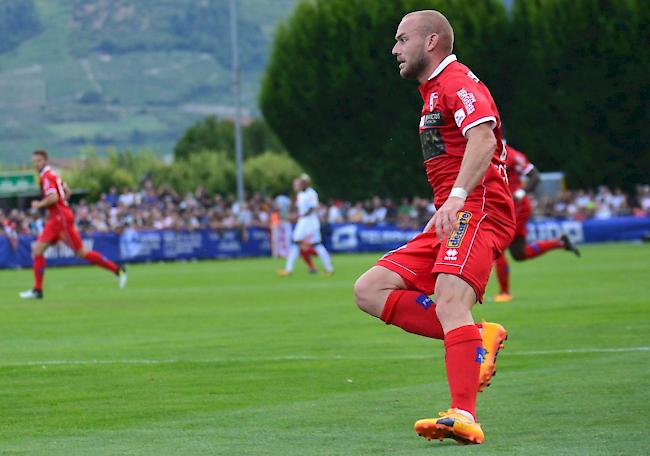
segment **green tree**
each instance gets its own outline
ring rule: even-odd
[[[650,115],[647,101],[650,97],[650,54],[640,51],[650,46],[650,3],[640,0],[526,0],[516,2],[513,13],[513,22],[510,34],[512,47],[505,65],[513,70],[512,98],[510,103],[504,106],[504,117],[509,126],[510,142],[527,150],[532,159],[541,169],[565,171],[571,187],[594,187],[602,183],[629,188],[638,183],[650,181],[650,131],[647,126]]]
[[[188,129],[175,146],[174,155],[176,159],[186,159],[194,153],[209,150],[226,152],[234,156],[234,125],[231,120],[219,119],[214,116],[208,116],[195,124]],[[243,148],[245,157],[252,157],[268,151],[280,152],[284,149],[277,137],[265,122],[261,119],[256,119],[242,128],[242,134]]]
[[[458,58],[470,66],[489,86],[505,72],[492,62],[502,51],[502,32],[507,26],[507,17],[501,1],[442,0],[381,2],[374,0],[317,0],[301,2],[287,23],[277,29],[271,60],[263,81],[260,104],[266,119],[291,154],[319,183],[325,194],[354,198],[363,198],[376,193],[396,196],[430,193],[424,176],[417,127],[421,103],[415,84],[401,81],[395,60],[391,54],[397,25],[405,13],[416,9],[433,8],[446,14],[456,29]]]
[[[222,151],[205,150],[192,154],[185,160],[177,160],[169,166],[153,176],[155,185],[169,184],[177,191],[181,193],[194,191],[200,185],[204,186],[209,193],[232,193],[235,187],[235,164],[230,155]]]
[[[269,151],[248,159],[244,164],[244,179],[246,184],[247,190],[255,192],[263,192],[267,194],[272,195],[291,192],[292,185],[292,181],[303,172],[299,164],[286,153],[277,153]]]

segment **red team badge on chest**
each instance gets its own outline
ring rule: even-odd
[[[429,101],[429,111],[432,112],[433,112],[435,106],[436,106],[438,99],[438,94],[437,92],[433,92],[430,94]]]

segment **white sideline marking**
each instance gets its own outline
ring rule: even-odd
[[[190,363],[204,363],[209,364],[247,362],[271,362],[294,361],[324,361],[347,360],[409,360],[430,359],[434,355],[375,356],[365,356],[367,357],[336,355],[326,356],[302,355],[289,355],[276,357],[241,357],[206,359],[133,359],[99,360],[54,360],[30,361],[0,364],[0,367],[15,367],[61,365],[101,365],[120,364],[131,365]],[[505,351],[506,356],[534,356],[568,354],[612,353],[650,351],[650,346],[640,346],[636,347],[606,348],[580,348],[557,350],[515,352]]]

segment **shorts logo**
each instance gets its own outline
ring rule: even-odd
[[[454,230],[447,241],[446,246],[453,249],[456,249],[460,247],[463,239],[468,229],[469,225],[469,221],[473,215],[467,211],[460,211],[457,215],[457,220],[458,226]]]
[[[449,261],[455,261],[457,260],[458,252],[456,249],[450,248],[445,253],[445,255],[444,260]]]
[[[416,298],[416,302],[419,303],[426,311],[433,304],[433,300],[429,297],[423,294],[421,294]]]

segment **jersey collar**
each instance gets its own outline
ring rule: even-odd
[[[50,166],[48,165],[46,165],[39,173],[41,177],[45,174],[51,170]]]
[[[457,61],[457,57],[453,54],[451,54],[445,58],[436,68],[428,79],[428,80],[432,80],[433,79],[437,76],[450,64],[455,61]]]

